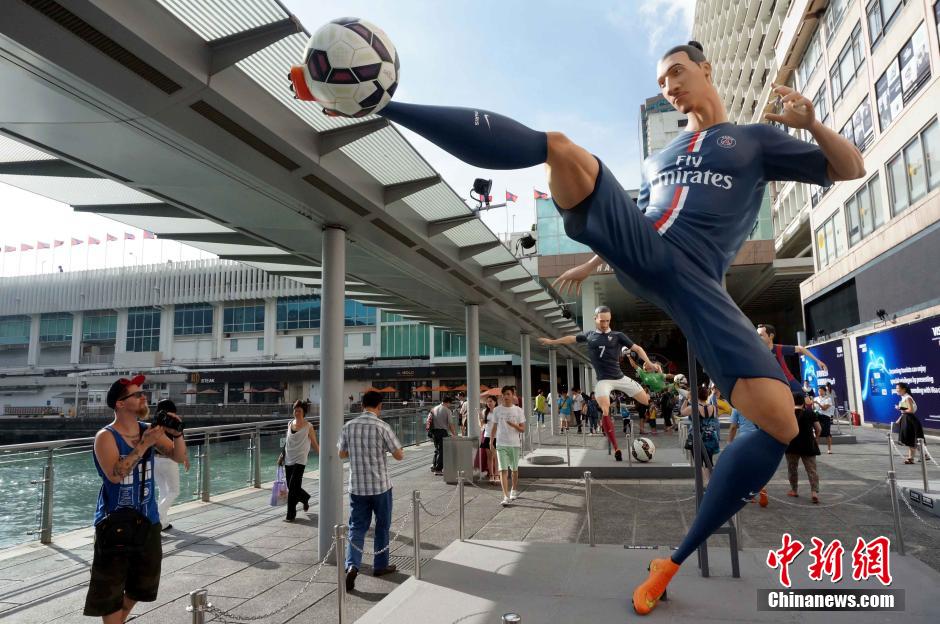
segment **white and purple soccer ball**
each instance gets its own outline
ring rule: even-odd
[[[642,437],[634,439],[631,451],[633,457],[636,461],[645,463],[651,461],[655,453],[655,444],[648,438]]]
[[[399,59],[395,46],[384,31],[366,20],[350,17],[344,17],[332,21],[318,29],[310,39],[304,53],[304,64],[292,67],[290,76],[295,96],[303,100],[315,100],[327,114],[351,117],[363,117],[380,111],[391,99],[397,89],[399,78]]]

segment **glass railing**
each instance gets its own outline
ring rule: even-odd
[[[0,446],[0,550],[35,539],[51,544],[54,535],[90,526],[94,515],[101,480],[96,471],[92,455],[94,438],[85,438]],[[180,468],[180,493],[175,505],[197,500],[210,501],[212,496],[249,487],[257,488],[275,478],[276,458],[283,443],[287,416],[284,420],[233,424],[187,429],[186,438],[190,461],[190,471]],[[424,420],[426,410],[410,409],[384,410],[382,417],[393,429],[404,447],[425,441]],[[318,457],[311,452],[306,469],[307,474],[318,468]],[[309,418],[310,422],[319,429],[319,418]],[[359,414],[345,414],[345,421]]]

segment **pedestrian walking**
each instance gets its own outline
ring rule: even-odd
[[[820,431],[819,435],[820,439],[826,439],[827,443],[827,453],[832,455],[832,445],[831,426],[835,413],[836,408],[826,386],[819,386],[818,390],[819,395],[813,399],[814,406],[820,426]]]
[[[496,435],[491,440],[491,447],[497,454],[500,473],[500,478],[504,497],[501,504],[505,507],[518,498],[518,468],[521,444],[521,434],[525,432],[525,419],[522,409],[515,404],[514,386],[503,386],[501,396],[503,402],[492,411],[496,427]],[[511,474],[511,490],[510,487],[510,472]]]
[[[437,475],[442,475],[444,459],[443,448],[443,439],[449,435],[457,436],[453,422],[453,414],[450,408],[452,400],[448,397],[442,397],[441,403],[430,410],[428,418],[428,432],[434,443],[434,452],[432,461],[431,472]]]
[[[309,408],[309,401],[298,400],[293,403],[293,419],[288,423],[283,458],[283,462],[288,490],[287,508],[285,522],[294,522],[296,515],[296,505],[301,503],[305,512],[309,510],[309,504],[310,494],[303,489],[302,484],[303,475],[311,447],[319,455],[320,450],[315,428],[305,418]]]
[[[820,425],[813,407],[813,397],[804,394],[802,391],[793,393],[794,401],[794,408],[799,430],[797,435],[789,444],[785,452],[788,470],[788,477],[791,488],[787,496],[798,497],[798,466],[801,460],[807,473],[810,485],[812,502],[818,505],[819,479],[817,469],[816,456],[820,454],[817,441],[820,431]]]
[[[913,464],[918,438],[924,438],[923,427],[916,415],[917,405],[910,393],[909,386],[903,382],[898,382],[895,391],[900,398],[897,408],[900,414],[896,422],[898,426],[898,442],[906,447],[908,455],[904,462],[906,464]],[[921,460],[929,460],[929,456]]]
[[[544,427],[544,419],[547,408],[546,398],[542,389],[539,389],[535,399],[534,411],[536,413],[538,425]]]
[[[396,565],[389,563],[389,542],[393,503],[392,490],[387,468],[387,453],[400,462],[404,456],[402,446],[389,425],[381,419],[382,405],[382,395],[375,391],[368,391],[362,397],[363,414],[344,424],[337,445],[340,458],[349,458],[350,480],[350,498],[349,537],[345,560],[346,578],[345,583],[347,591],[353,591],[360,568],[365,537],[375,515],[373,575],[377,577],[396,572]]]

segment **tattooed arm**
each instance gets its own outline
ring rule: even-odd
[[[135,444],[133,451],[122,459],[119,454],[117,444],[112,434],[104,428],[95,435],[94,451],[99,464],[107,479],[113,483],[119,483],[130,474],[139,461],[144,457],[148,449],[152,446],[164,435],[162,427],[149,427]],[[133,443],[135,438],[127,441]]]

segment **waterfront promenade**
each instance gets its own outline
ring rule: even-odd
[[[208,587],[211,603],[243,617],[274,611],[302,589],[316,567],[313,560],[318,528],[314,504],[309,514],[299,513],[295,525],[282,522],[284,509],[268,507],[269,490],[243,490],[219,497],[211,503],[186,503],[171,514],[175,530],[165,538],[163,576],[158,601],[135,607],[136,623],[187,622],[188,593],[195,588]],[[860,444],[836,446],[835,454],[819,456],[822,506],[812,506],[806,496],[787,500],[786,467],[781,466],[768,488],[773,500],[766,510],[749,504],[742,513],[744,544],[748,549],[780,547],[781,532],[787,530],[806,543],[813,535],[825,540],[893,535],[889,501],[882,483],[888,465],[883,431],[856,429]],[[0,552],[0,620],[13,623],[64,623],[93,621],[81,615],[91,554],[90,529],[57,536],[52,546],[31,545]],[[402,525],[402,533],[393,544],[393,561],[401,572],[377,579],[366,564],[348,600],[348,621],[354,621],[407,579],[412,570],[411,490],[419,489],[426,508],[437,515],[421,512],[422,558],[431,558],[457,538],[457,506],[453,496],[455,489],[429,473],[430,444],[406,449],[405,461],[392,464],[395,505],[392,535]],[[501,508],[495,487],[467,488],[466,523],[468,536],[474,539],[562,543],[586,543],[583,484],[573,479],[523,481],[521,499],[513,507]],[[593,495],[597,543],[622,545],[676,545],[694,514],[694,501],[672,502],[694,493],[691,479],[657,481],[596,480]],[[260,621],[269,623],[336,622],[336,569],[325,565],[316,580],[282,612]],[[902,508],[903,527],[908,554],[940,572],[940,531],[926,526]],[[728,573],[727,537],[711,538],[709,552],[716,579]],[[921,467],[899,465],[899,479],[916,479]],[[677,445],[676,437],[660,435],[653,438],[659,446]],[[588,444],[603,449],[603,438],[588,437]],[[313,472],[305,487],[313,494],[317,489]],[[635,498],[666,501],[662,503],[639,502]],[[930,471],[940,480],[940,470]]]

